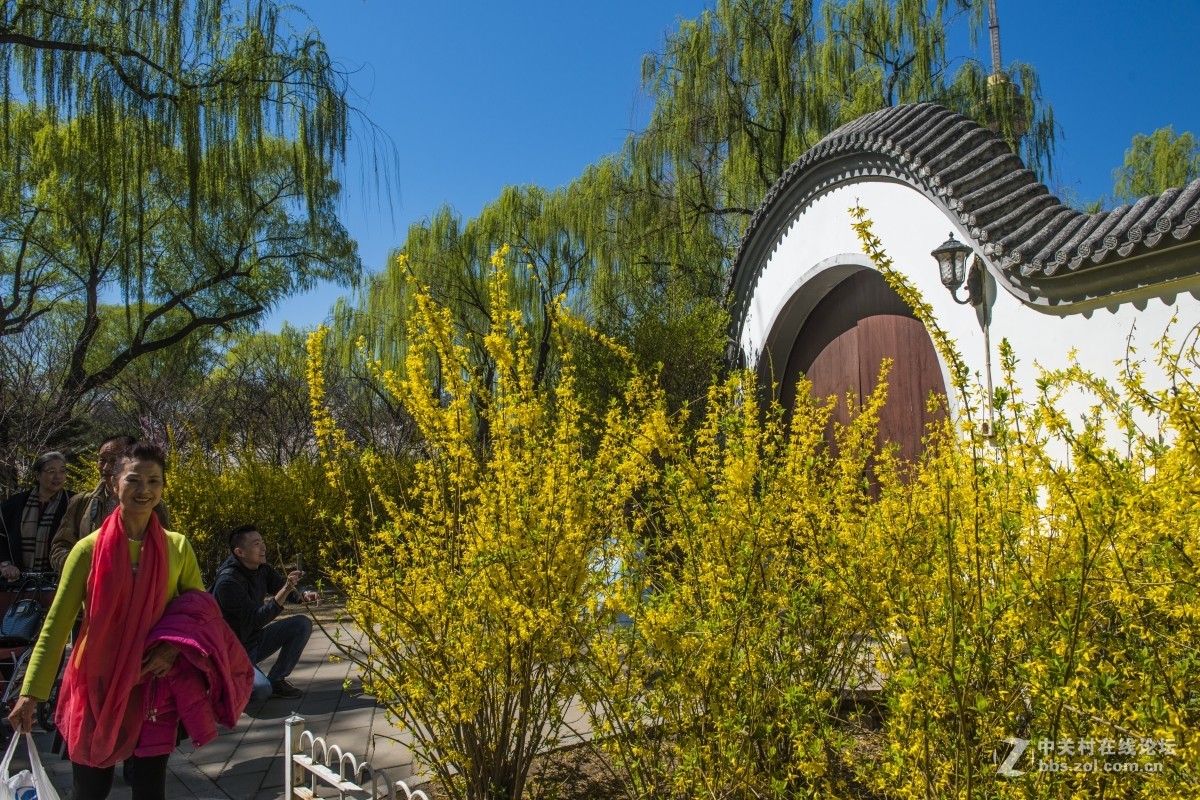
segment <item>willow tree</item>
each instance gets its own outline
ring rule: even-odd
[[[80,400],[103,387],[135,359],[216,327],[251,323],[275,303],[323,278],[350,284],[359,272],[358,256],[332,212],[353,109],[347,102],[347,85],[315,31],[290,28],[284,8],[269,0],[39,0],[6,0],[0,6],[0,212],[0,342],[8,349],[26,347],[46,330],[68,333],[43,366],[55,376],[34,382],[43,388],[37,402],[53,411],[50,429],[63,426]]]
[[[4,100],[0,121],[0,146],[9,147],[13,120],[9,110],[14,99],[36,102],[66,122],[83,116],[113,117],[147,123],[147,134],[130,139],[99,138],[105,152],[135,162],[152,163],[164,150],[185,152],[192,201],[211,201],[222,189],[232,167],[254,171],[265,156],[260,146],[267,138],[284,137],[297,143],[295,158],[310,204],[328,190],[324,183],[330,166],[345,153],[350,112],[343,75],[335,69],[316,31],[295,32],[272,0],[146,0],[134,4],[125,0],[39,0],[6,0],[0,7],[0,92]]]
[[[207,337],[217,330],[250,327],[267,310],[291,294],[326,280],[352,284],[360,269],[356,247],[337,218],[334,206],[338,185],[327,172],[318,181],[302,172],[297,142],[271,137],[259,141],[253,161],[229,163],[222,174],[221,191],[199,203],[191,190],[189,156],[182,148],[140,151],[145,160],[124,157],[111,142],[143,142],[166,135],[154,120],[84,115],[68,122],[55,121],[53,113],[13,105],[9,110],[14,133],[10,145],[16,157],[0,161],[2,227],[0,288],[8,298],[20,295],[23,286],[37,294],[23,320],[9,319],[11,334],[0,338],[3,353],[34,332],[38,340],[39,392],[26,403],[43,411],[55,425],[66,425],[81,404],[108,385],[138,359],[177,347],[192,337]],[[19,442],[21,434],[0,422],[0,447]],[[205,151],[199,169],[216,180]]]
[[[592,201],[587,240],[597,264],[592,287],[601,328],[634,345],[645,340],[637,327],[642,320],[689,314],[712,319],[705,304],[720,303],[731,261],[746,224],[775,182],[796,159],[839,126],[869,112],[895,104],[926,101],[940,102],[998,130],[1035,170],[1048,173],[1053,147],[1053,115],[1042,101],[1036,71],[1016,61],[1003,68],[954,52],[949,44],[954,31],[965,41],[977,40],[983,29],[982,3],[977,0],[721,0],[695,20],[684,21],[666,37],[662,51],[644,58],[643,89],[654,106],[647,126],[630,137],[621,153],[593,165],[571,188]],[[689,367],[676,359],[675,371],[701,373],[712,347],[691,350],[702,359]],[[670,349],[680,353],[681,335]]]
[[[571,193],[529,186],[507,188],[476,217],[465,222],[448,206],[410,228],[404,245],[394,253],[392,265],[369,280],[358,308],[342,302],[335,311],[335,329],[343,344],[354,345],[343,350],[344,361],[353,362],[359,355],[358,344],[365,344],[367,353],[388,369],[402,369],[407,347],[415,291],[420,290],[451,311],[455,322],[454,341],[469,353],[474,385],[489,387],[495,383],[498,367],[484,342],[497,319],[486,289],[499,251],[505,250],[510,296],[521,312],[534,348],[532,382],[537,387],[556,373],[555,304],[562,298],[577,302],[595,270],[574,220],[578,213]],[[434,385],[440,385],[440,376],[431,376]],[[486,391],[474,398],[480,404]]]
[[[630,167],[619,174],[615,190],[623,205],[650,204],[652,210],[638,209],[633,218],[660,217],[658,250],[696,279],[698,291],[719,292],[732,253],[746,222],[790,164],[832,130],[868,112],[897,104],[934,100],[998,129],[1036,171],[1048,172],[1053,148],[1053,116],[1042,100],[1035,70],[1015,61],[1000,75],[1009,91],[1000,99],[988,81],[992,72],[978,60],[952,52],[947,45],[952,31],[961,30],[975,40],[983,28],[982,3],[973,0],[721,0],[695,20],[684,22],[666,38],[663,52],[647,56],[643,65],[644,88],[654,106],[647,128],[631,137],[623,154]]]
[[[1200,145],[1189,131],[1176,136],[1172,126],[1155,130],[1151,135],[1137,134],[1126,152],[1123,165],[1114,172],[1114,198],[1120,202],[1131,202],[1148,195],[1159,194],[1173,187],[1180,187],[1200,177]]]

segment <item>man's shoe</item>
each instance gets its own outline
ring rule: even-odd
[[[272,682],[272,698],[295,699],[303,696],[303,692],[297,688],[285,679]]]

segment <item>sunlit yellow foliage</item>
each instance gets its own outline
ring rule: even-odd
[[[909,482],[886,483],[872,509],[858,553],[848,553],[845,573],[857,576],[859,594],[871,607],[887,703],[881,759],[860,772],[882,795],[904,797],[1191,797],[1200,792],[1194,765],[1200,763],[1197,622],[1200,610],[1195,567],[1200,541],[1196,452],[1197,394],[1190,378],[1197,356],[1194,328],[1182,346],[1164,339],[1155,346],[1158,364],[1175,386],[1149,392],[1133,352],[1119,381],[1112,385],[1076,367],[1042,375],[1035,388],[1015,383],[1016,355],[1001,344],[1002,381],[994,396],[998,410],[994,436],[984,440],[970,422],[980,391],[967,385],[961,361],[952,369],[967,408],[960,420],[932,433],[932,446]],[[1096,772],[1039,772],[1049,741],[1052,759],[1075,764],[1091,759],[1053,749],[1102,740],[1138,744],[1137,754],[1100,757]],[[863,245],[894,289],[911,292],[881,253],[862,211],[857,212]],[[1014,767],[1025,775],[999,777],[996,766],[1009,753],[1008,736],[1031,740],[1031,749]],[[1061,399],[1067,392],[1093,397],[1092,410],[1082,419],[1067,419]],[[920,301],[913,305],[945,357],[951,351]],[[1105,762],[1135,762],[1154,771],[1135,774],[1105,772]]]
[[[589,420],[579,404],[568,346],[559,382],[534,388],[530,338],[506,293],[504,252],[497,253],[490,286],[488,356],[498,367],[491,381],[472,371],[450,316],[418,289],[413,338],[403,376],[380,371],[377,379],[414,417],[423,437],[412,479],[397,492],[381,488],[382,459],[343,444],[316,391],[314,409],[333,485],[367,484],[378,503],[373,521],[350,510],[344,520],[358,552],[336,575],[364,638],[346,643],[372,692],[415,733],[419,753],[455,797],[520,799],[533,752],[554,746],[565,711],[582,704],[630,798],[924,798],[1197,797],[1200,697],[1197,565],[1200,551],[1200,396],[1195,385],[1197,330],[1155,343],[1153,365],[1130,350],[1121,377],[1108,383],[1075,367],[1043,375],[1034,387],[1016,385],[1016,355],[1002,342],[993,425],[986,439],[975,422],[986,399],[918,293],[894,270],[860,209],[856,227],[879,272],[917,312],[951,371],[957,415],[927,430],[925,454],[909,464],[875,441],[888,364],[878,390],[844,427],[831,422],[832,398],[813,398],[803,383],[793,410],[763,405],[752,375],[736,374],[714,387],[694,422],[669,413],[654,377],[634,373],[604,420]],[[1096,747],[1096,771],[1040,771],[1041,762],[1084,763],[1086,756],[1061,753],[1067,742]],[[1089,413],[1072,419],[1061,410],[1065,394],[1093,398]],[[1030,742],[1009,776],[997,772],[1011,748],[1006,739]],[[558,306],[558,329],[587,331]],[[1137,773],[1105,771],[1105,763],[1136,763]],[[1169,376],[1165,386],[1143,377],[1152,368]]]
[[[495,254],[489,289],[493,320],[484,344],[496,367],[494,381],[486,383],[469,368],[470,358],[457,338],[450,315],[417,286],[411,342],[403,375],[380,370],[377,379],[411,414],[422,436],[421,452],[410,482],[398,495],[381,494],[384,510],[379,524],[350,526],[360,556],[334,576],[347,595],[347,611],[364,636],[344,643],[348,654],[362,666],[365,686],[415,735],[417,753],[455,798],[521,797],[532,757],[554,744],[573,693],[569,686],[592,632],[605,618],[594,606],[602,573],[595,568],[598,548],[621,515],[628,492],[617,471],[624,459],[607,448],[599,459],[583,450],[586,422],[576,400],[569,356],[554,387],[536,386],[530,337],[508,297],[503,249]],[[319,358],[315,358],[310,381],[320,440],[333,470],[355,469],[373,485],[380,462],[372,453],[355,454],[341,442],[319,391]]]
[[[810,400],[806,385],[787,425],[778,409],[762,414],[751,377],[743,373],[714,388],[694,441],[684,441],[681,426],[659,432],[656,443],[662,465],[648,464],[637,507],[622,537],[625,569],[606,600],[628,613],[632,623],[604,630],[591,649],[589,700],[599,709],[593,724],[611,735],[603,745],[627,771],[632,795],[663,797],[790,797],[835,795],[844,783],[843,761],[850,747],[846,730],[834,724],[844,693],[862,682],[870,611],[850,590],[842,573],[848,552],[855,552],[870,504],[867,467],[886,382],[848,428],[836,427],[837,456],[823,445],[831,406]]]
[[[165,496],[173,528],[186,534],[193,545],[206,578],[215,578],[215,569],[229,554],[227,533],[238,524],[257,524],[269,543],[271,562],[280,568],[293,562],[298,553],[311,567],[309,579],[318,582],[320,566],[331,552],[335,553],[346,545],[341,517],[347,505],[345,493],[334,491],[328,482],[326,471],[314,453],[280,465],[260,459],[252,447],[238,448],[223,446],[211,449],[182,450],[172,461]]]
[[[1112,386],[1076,367],[1043,375],[1036,388],[1015,385],[1015,357],[1004,343],[994,436],[984,439],[975,423],[983,395],[919,294],[895,271],[859,210],[863,246],[892,287],[913,306],[948,364],[961,407],[958,417],[928,431],[926,453],[917,464],[900,463],[887,451],[871,457],[880,394],[824,447],[829,412],[801,384],[786,427],[778,407],[763,413],[753,399],[759,390],[743,375],[714,390],[697,438],[684,442],[677,432],[660,433],[621,538],[625,568],[607,600],[629,614],[631,625],[602,631],[590,654],[588,694],[605,747],[624,771],[632,797],[886,797],[909,798],[1194,797],[1197,793],[1200,675],[1196,636],[1200,403],[1193,382],[1196,330],[1183,343],[1161,340],[1154,351],[1174,386],[1149,392],[1133,353],[1121,380]],[[881,686],[882,727],[858,728],[851,700],[872,684]],[[1092,758],[1060,751],[1090,742],[1098,762],[1094,772],[1038,771],[1048,759],[1078,766]],[[1061,413],[1065,393],[1091,395],[1095,406],[1083,420]],[[997,772],[1017,737],[1031,743],[1008,777]],[[1104,770],[1127,762],[1138,765],[1138,774]],[[1135,751],[1100,755],[1103,742]]]

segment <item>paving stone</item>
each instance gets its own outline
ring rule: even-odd
[[[258,774],[247,774],[234,776],[224,776],[216,783],[225,797],[234,798],[242,798],[254,796],[260,792],[263,776]]]
[[[348,710],[340,710],[335,714],[328,715],[325,729],[328,733],[365,730],[369,731],[379,713],[375,708],[359,708]],[[315,724],[309,728],[315,730]]]
[[[224,764],[237,755],[241,742],[233,737],[217,737],[219,738],[188,754],[187,757],[193,765]]]

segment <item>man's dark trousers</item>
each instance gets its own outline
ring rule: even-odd
[[[287,677],[295,668],[311,635],[312,621],[308,616],[297,614],[270,623],[264,627],[256,644],[248,654],[255,667],[255,678],[251,701],[266,700],[272,693],[272,683]],[[257,665],[277,652],[279,653],[268,675],[264,675]]]

